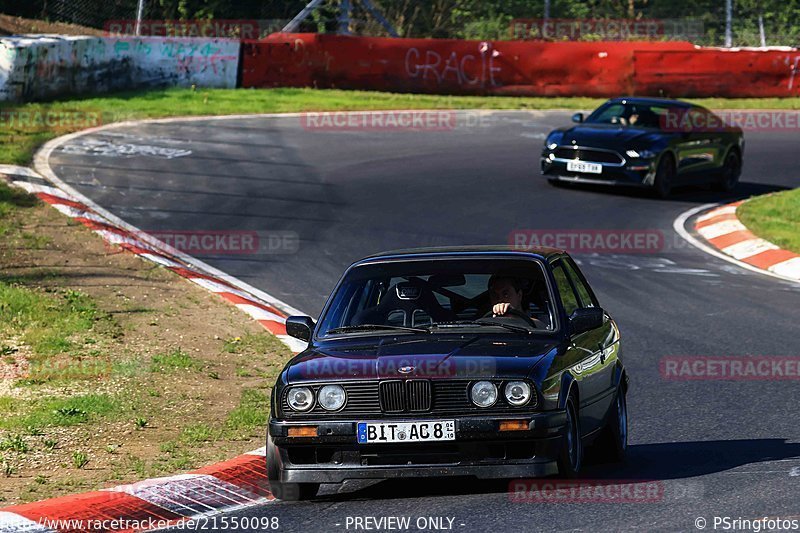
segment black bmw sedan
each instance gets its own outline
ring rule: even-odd
[[[721,118],[705,108],[678,100],[624,97],[609,100],[585,118],[582,113],[573,114],[574,127],[556,129],[547,136],[541,156],[541,173],[553,183],[570,182],[651,187],[661,198],[668,197],[673,186],[706,183],[721,191],[730,191],[736,187],[741,172],[745,138],[740,127],[726,124]]]
[[[349,267],[329,298],[316,324],[310,317],[289,317],[286,331],[309,345],[285,365],[273,389],[267,440],[267,472],[271,490],[277,498],[291,500],[315,497],[321,483],[339,483],[352,479],[445,476],[475,476],[479,478],[515,478],[556,474],[571,478],[581,471],[585,446],[595,446],[599,456],[622,461],[627,447],[627,377],[620,355],[620,335],[616,323],[603,309],[575,262],[565,252],[546,248],[522,251],[498,246],[451,249],[423,249],[389,252],[364,259]]]

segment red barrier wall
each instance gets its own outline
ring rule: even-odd
[[[634,90],[636,94],[657,95],[662,93],[674,97],[787,97],[800,95],[800,79],[796,78],[800,57],[800,51],[756,51],[750,50],[730,51],[715,49],[697,49],[690,51],[635,51],[634,56]]]
[[[489,42],[454,40],[370,38],[311,34],[276,34],[262,41],[244,41],[242,52],[242,87],[311,86],[315,87],[454,94],[502,94],[606,96],[632,92],[633,87],[633,45],[621,42],[574,42],[556,43],[509,41]],[[636,43],[636,49],[659,51],[693,49],[690,43]]]
[[[274,34],[263,41],[243,41],[241,79],[242,87],[313,87],[451,94],[484,94],[609,97],[624,94],[659,95],[678,97],[718,96],[797,96],[800,80],[794,80],[800,52],[762,51],[731,51],[696,48],[687,42],[558,42],[505,41],[491,42],[452,40],[373,38],[311,34]]]

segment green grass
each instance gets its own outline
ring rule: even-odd
[[[195,360],[187,353],[179,349],[170,352],[153,356],[151,366],[151,372],[169,372],[177,370],[200,370],[203,366],[202,362]]]
[[[800,189],[778,192],[752,198],[737,208],[737,215],[744,224],[755,234],[785,249],[800,253]]]
[[[422,95],[360,91],[324,90],[297,88],[257,89],[207,89],[197,90],[173,88],[160,90],[125,92],[93,97],[75,98],[49,103],[32,103],[13,107],[16,111],[32,113],[61,112],[81,112],[97,118],[98,123],[104,124],[123,120],[177,116],[216,115],[348,110],[415,109],[574,109],[587,110],[596,107],[603,99],[580,97],[535,97]],[[65,127],[54,130],[9,126],[0,133],[0,163],[27,164],[36,148],[51,138],[86,126],[76,123],[73,128]],[[694,99],[693,101],[712,108],[741,109],[746,108],[769,109],[800,109],[800,98],[728,99]],[[0,109],[12,107],[5,104]]]
[[[256,389],[244,389],[242,394],[239,405],[229,414],[227,422],[228,428],[235,431],[252,431],[258,429],[262,429],[266,426],[269,409],[269,397],[266,392]]]
[[[111,415],[118,412],[120,408],[120,402],[115,398],[106,394],[88,394],[62,398],[54,398],[48,397],[31,400],[24,400],[7,397],[0,397],[0,429],[17,430],[33,427],[68,426],[84,423],[94,419]]]
[[[25,343],[31,347],[34,353],[34,359],[39,356],[43,357],[67,352],[83,346],[85,341],[82,337],[93,329],[94,323],[104,315],[98,311],[91,299],[79,292],[70,290],[53,292],[28,288],[5,282],[0,274],[0,315],[4,316],[0,324],[0,334],[9,335],[19,335]]]

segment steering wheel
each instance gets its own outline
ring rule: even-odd
[[[507,315],[512,315],[515,317],[523,319],[526,323],[538,330],[539,326],[533,319],[523,312],[509,307],[505,315],[501,315],[495,316],[491,310],[485,314],[482,318],[493,318],[497,319],[512,318]]]

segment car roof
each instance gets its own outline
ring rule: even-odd
[[[386,251],[368,256],[353,264],[369,263],[387,259],[456,257],[465,256],[494,256],[507,258],[515,256],[524,257],[534,257],[540,259],[545,259],[566,253],[561,249],[545,247],[532,247],[522,249],[518,247],[507,245],[486,245],[478,246],[427,247],[403,249]]]
[[[694,106],[694,104],[680,100],[652,97],[635,97],[628,96],[624,97],[619,97],[608,100],[614,103],[620,102],[656,105],[663,105],[667,104],[674,107],[689,108]]]

